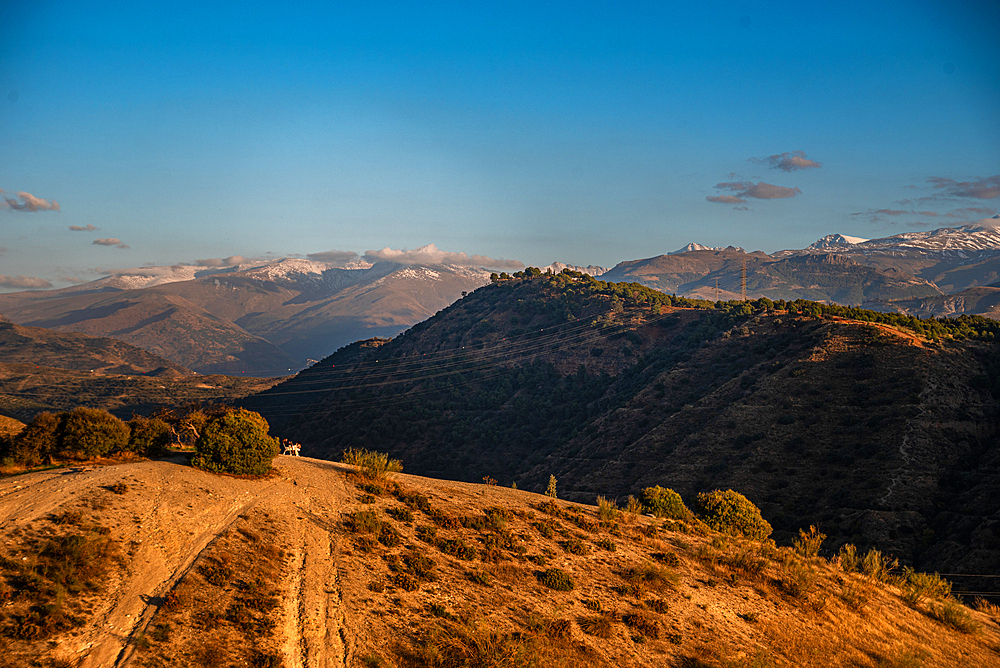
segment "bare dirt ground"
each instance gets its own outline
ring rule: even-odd
[[[0,636],[0,665],[111,667],[133,665],[336,667],[410,665],[494,665],[487,663],[433,663],[430,648],[472,646],[485,637],[511,655],[534,655],[549,665],[826,666],[1000,666],[1000,627],[988,615],[970,610],[976,631],[964,634],[928,616],[929,606],[908,607],[899,600],[898,591],[840,571],[824,560],[795,560],[782,550],[643,517],[600,526],[594,509],[560,502],[555,517],[539,505],[547,497],[511,489],[396,475],[398,493],[361,488],[346,465],[305,458],[278,457],[272,477],[252,481],[195,470],[180,458],[100,467],[43,471],[0,480],[0,536],[7,561],[30,561],[25,535],[67,530],[51,517],[81,517],[106,527],[120,554],[97,591],[87,593],[76,626],[27,639],[10,633]],[[560,568],[575,582],[572,591],[555,591],[538,578],[548,568]],[[19,620],[17,588],[0,607],[4,630]],[[367,532],[357,524],[369,510],[386,529]],[[654,574],[648,582],[627,575],[649,564]]]

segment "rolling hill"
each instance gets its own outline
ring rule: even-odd
[[[208,474],[179,458],[37,472],[0,480],[0,519],[6,531],[0,558],[0,591],[6,600],[0,616],[0,666],[236,666],[411,666],[416,667],[539,666],[736,668],[810,666],[873,668],[889,666],[959,667],[996,665],[1000,643],[996,605],[973,610],[933,592],[909,599],[911,590],[887,584],[885,574],[768,543],[718,533],[697,520],[681,521],[644,517],[495,486],[441,481],[401,474],[380,483],[357,478],[349,466],[305,458],[279,457],[272,476],[254,480]]]

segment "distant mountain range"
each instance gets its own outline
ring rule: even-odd
[[[60,290],[0,294],[0,312],[18,324],[118,338],[201,373],[283,375],[301,368],[351,342],[376,336],[390,337],[427,318],[489,281],[489,269],[449,264],[406,264],[360,260],[342,266],[306,259],[288,258],[219,267],[168,266],[143,268]],[[714,300],[740,298],[741,273],[745,263],[747,296],[825,301],[923,315],[995,314],[1000,299],[990,295],[1000,277],[1000,218],[991,218],[974,225],[909,233],[873,240],[836,234],[826,236],[805,249],[748,253],[737,247],[712,247],[692,243],[672,253],[620,263],[613,268],[555,263],[541,269],[555,274],[567,268],[613,282],[632,281],[669,293]]]

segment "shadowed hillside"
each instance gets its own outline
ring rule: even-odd
[[[505,282],[483,288],[392,341],[371,349],[348,348],[245,404],[264,413],[279,434],[303,442],[309,455],[337,458],[348,447],[379,448],[401,458],[409,471],[475,482],[487,476],[539,492],[554,473],[566,498],[585,501],[600,493],[621,499],[658,480],[689,497],[713,485],[727,485],[744,492],[772,518],[779,538],[788,539],[801,524],[817,524],[838,544],[848,540],[885,549],[922,569],[979,574],[1000,571],[1000,504],[990,493],[1000,482],[996,436],[998,357],[993,344],[997,323],[982,319],[930,321],[803,302],[713,304],[677,299],[635,284],[614,284],[566,275]]]

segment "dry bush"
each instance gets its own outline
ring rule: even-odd
[[[390,473],[401,472],[403,468],[400,460],[389,458],[387,454],[360,449],[351,449],[344,451],[341,461],[346,464],[354,466],[357,474],[370,481],[384,481]]]
[[[586,555],[589,551],[587,545],[581,540],[578,538],[572,537],[565,541],[561,542],[561,546],[564,551],[570,554],[579,555]]]
[[[472,620],[461,622],[451,622],[434,627],[421,638],[419,645],[409,664],[431,666],[438,668],[468,668],[483,667],[526,668],[538,666],[543,650],[537,637],[530,634],[505,632],[493,629],[484,623]]]
[[[645,605],[651,610],[660,614],[665,614],[668,610],[668,605],[667,601],[660,599],[649,599],[645,601]]]
[[[780,585],[783,591],[794,598],[805,599],[816,584],[819,576],[815,568],[800,559],[789,557],[783,565],[780,580]]]
[[[612,523],[618,520],[620,513],[616,502],[609,500],[602,496],[597,496],[598,513],[598,517],[601,522],[608,523]]]
[[[794,548],[795,552],[804,558],[813,558],[817,556],[823,542],[826,538],[825,534],[819,532],[816,527],[811,525],[808,531],[799,529],[799,537],[794,542]]]
[[[680,576],[670,568],[660,566],[651,562],[647,562],[643,565],[626,570],[622,575],[626,585],[619,588],[620,593],[634,596],[638,598],[649,592],[661,592],[674,587],[680,582]]]
[[[837,597],[849,608],[857,613],[861,613],[869,603],[874,592],[871,584],[867,582],[852,580],[847,580],[841,583],[841,591]]]
[[[931,617],[948,626],[963,633],[970,634],[977,631],[978,625],[964,606],[952,600],[945,600],[940,603],[931,606],[929,613]]]
[[[623,616],[622,621],[630,628],[643,636],[653,639],[658,639],[660,632],[659,623],[657,619],[647,613],[641,611],[637,611]]]
[[[875,582],[888,583],[892,580],[891,571],[898,566],[898,560],[892,559],[888,556],[875,549],[870,549],[861,561],[860,566],[860,570]]]
[[[916,607],[924,598],[943,599],[949,596],[951,592],[951,583],[936,574],[919,573],[906,565],[900,585],[902,592],[901,597],[909,606]]]
[[[860,566],[860,562],[857,553],[856,547],[849,543],[842,546],[839,551],[837,557],[838,562],[842,570],[847,573],[852,573],[858,571]]]
[[[613,635],[614,627],[613,617],[606,614],[596,615],[597,616],[582,617],[577,620],[577,624],[585,634],[605,639],[609,638]]]

